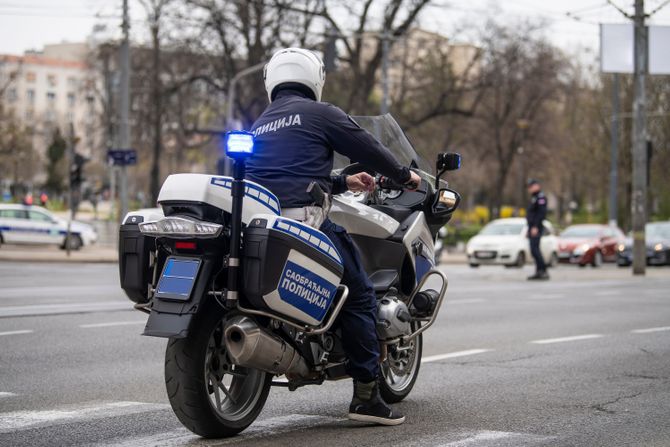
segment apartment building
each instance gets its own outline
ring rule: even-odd
[[[58,128],[67,136],[71,122],[78,141],[76,148],[78,152],[89,157],[101,142],[101,133],[97,124],[100,107],[95,95],[98,81],[94,72],[86,61],[88,46],[82,43],[65,43],[45,46],[42,51],[28,51],[21,55],[0,55],[0,85],[6,87],[2,100],[5,108],[13,112],[30,132],[33,148],[41,163],[45,162],[46,149],[51,141],[54,130]],[[43,181],[44,169],[37,169],[33,182]]]

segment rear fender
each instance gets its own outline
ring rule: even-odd
[[[195,283],[190,299],[186,301],[177,301],[154,297],[151,308],[151,312],[142,335],[167,338],[184,338],[188,336],[189,329],[197,314],[202,311],[207,300],[206,295],[210,289],[212,276],[216,270],[215,269],[220,262],[212,258],[202,258],[202,266]]]

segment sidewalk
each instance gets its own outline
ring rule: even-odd
[[[118,262],[118,256],[116,247],[98,246],[84,247],[78,251],[71,251],[68,258],[66,251],[53,246],[31,246],[7,244],[3,244],[0,248],[0,262],[4,261],[13,262],[50,262],[59,263],[63,262],[86,263],[114,263]]]

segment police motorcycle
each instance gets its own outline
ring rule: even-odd
[[[261,412],[272,385],[291,389],[347,378],[344,353],[336,320],[348,296],[348,288],[340,283],[343,267],[339,252],[325,234],[303,223],[282,216],[279,201],[269,190],[244,178],[245,158],[253,156],[253,134],[233,131],[226,136],[226,154],[235,160],[233,177],[193,174],[173,174],[165,180],[158,198],[163,214],[147,210],[129,213],[122,222],[119,241],[121,286],[138,309],[149,314],[143,335],[168,338],[164,371],[168,397],[176,416],[191,431],[206,438],[231,437],[248,427]],[[393,117],[386,115],[377,117],[359,117],[355,119],[423,178],[420,186],[412,192],[378,175],[375,193],[345,193],[331,198],[329,219],[346,228],[358,248],[378,298],[378,334],[381,356],[380,394],[389,403],[399,402],[409,394],[417,379],[421,362],[422,333],[434,323],[447,290],[447,277],[434,267],[434,240],[459,204],[461,197],[439,178],[447,171],[460,168],[460,155],[452,153],[438,155],[436,177],[428,175],[429,165],[419,158]],[[353,174],[368,168],[337,158],[338,173]],[[316,186],[311,194],[318,205],[328,198]]]

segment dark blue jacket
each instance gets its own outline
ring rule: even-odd
[[[541,234],[543,220],[545,220],[547,211],[547,200],[542,191],[540,191],[532,195],[530,204],[527,209],[527,222],[529,229],[533,227],[537,227]]]
[[[331,177],[334,150],[355,162],[359,162],[403,185],[410,177],[409,169],[400,165],[391,152],[366,131],[360,127],[342,110],[330,104],[315,101],[297,90],[280,90],[273,101],[253,125],[251,130],[255,135],[255,145],[254,154],[247,162],[246,178],[262,185],[271,190],[279,199],[282,207],[299,207],[312,204],[312,200],[306,190],[311,181],[317,181],[324,191],[338,194],[346,190],[345,177]]]

